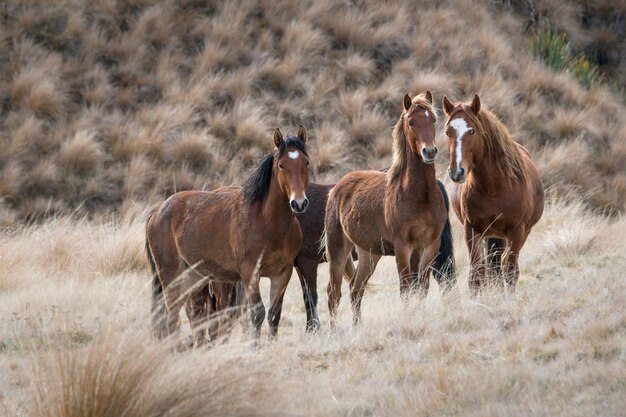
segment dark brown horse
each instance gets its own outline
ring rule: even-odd
[[[382,255],[395,255],[400,281],[400,293],[405,298],[412,289],[425,296],[428,290],[430,269],[439,251],[441,234],[446,222],[446,212],[443,198],[436,181],[434,163],[438,153],[435,143],[435,129],[436,115],[432,103],[432,94],[428,91],[412,98],[407,94],[403,99],[403,111],[393,131],[393,162],[387,173],[376,171],[360,171],[349,173],[340,180],[329,194],[325,215],[326,253],[329,261],[330,281],[328,286],[329,310],[333,328],[341,293],[341,273],[354,245],[357,249],[359,260],[355,277],[350,283],[350,290],[354,324],[359,323],[361,315],[361,302],[365,287]]]
[[[174,194],[150,215],[146,228],[146,244],[153,273],[153,304],[155,332],[160,338],[177,333],[179,328],[179,313],[193,287],[206,278],[224,282],[242,282],[249,308],[254,333],[258,338],[265,313],[259,290],[259,278],[265,275],[271,279],[269,318],[270,338],[276,335],[281,313],[284,293],[293,269],[293,261],[297,254],[302,238],[300,227],[294,213],[304,212],[309,204],[305,192],[308,182],[309,158],[306,151],[306,132],[301,126],[296,137],[289,137],[285,141],[277,128],[274,134],[275,150],[264,157],[240,190],[233,192],[216,192],[188,191]],[[175,281],[183,269],[187,271],[178,282]],[[160,307],[164,301],[166,313]]]
[[[325,262],[324,249],[319,247],[323,232],[324,211],[329,190],[334,186],[310,183],[306,190],[306,194],[309,202],[306,212],[296,214],[303,236],[299,252],[294,261],[294,266],[298,274],[302,289],[307,319],[306,332],[316,331],[320,325],[317,309],[317,267],[319,263]],[[193,328],[208,318],[209,339],[215,340],[224,333],[223,329],[230,326],[229,320],[235,317],[241,312],[240,299],[237,295],[241,295],[240,284],[235,284],[211,282],[193,293],[186,307],[186,313]],[[354,267],[352,262],[347,262],[344,277],[349,281],[354,274]],[[240,187],[221,187],[214,191],[221,192],[236,192]],[[204,337],[204,326],[199,326],[194,332],[199,339]],[[201,340],[197,339],[196,344],[201,344]]]
[[[469,283],[470,290],[475,294],[485,283],[486,270],[483,260],[483,240],[487,238],[488,252],[488,263],[497,274],[496,285],[504,287],[500,274],[504,271],[504,278],[510,290],[514,291],[519,275],[518,257],[521,249],[533,227],[542,216],[544,205],[544,193],[541,178],[526,149],[514,141],[503,123],[491,112],[481,107],[480,97],[476,93],[471,103],[452,104],[444,95],[443,107],[448,118],[445,132],[449,140],[450,158],[449,175],[456,184],[451,196],[453,208],[464,227],[465,237],[471,260]]]

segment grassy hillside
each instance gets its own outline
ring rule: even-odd
[[[444,93],[454,100],[465,100],[478,90],[485,105],[500,115],[518,140],[531,150],[550,191],[606,212],[624,211],[626,196],[626,113],[620,85],[624,72],[624,19],[626,8],[623,3],[582,1],[480,2],[461,0],[413,3],[309,1],[259,2],[151,1],[5,0],[0,11],[0,224],[9,225],[16,221],[69,212],[100,214],[112,210],[124,212],[136,201],[151,203],[181,189],[207,188],[240,183],[245,170],[271,146],[271,131],[277,126],[290,133],[301,123],[309,129],[313,151],[313,179],[321,182],[334,181],[350,169],[379,168],[390,164],[390,130],[400,113],[401,95],[431,89],[439,105]],[[530,53],[532,40],[555,24],[555,32],[565,34],[572,59],[587,52],[593,69],[606,73],[604,81],[581,86],[576,68],[557,71]],[[445,176],[446,152],[439,163],[440,177]],[[612,28],[602,43],[601,29]]]

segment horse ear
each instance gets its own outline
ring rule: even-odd
[[[425,98],[430,102],[428,103],[433,104],[433,96],[430,90],[427,90],[425,93]]]
[[[274,143],[277,148],[281,148],[280,147],[283,142],[283,138],[282,134],[279,129],[277,127],[274,133]]]
[[[300,125],[297,135],[298,139],[303,143],[306,143],[307,139],[307,135],[306,131],[302,125]]]
[[[444,94],[443,99],[443,108],[446,115],[450,115],[450,114],[454,108],[454,106]]]
[[[403,107],[405,112],[409,110],[412,104],[412,100],[408,93],[404,95],[403,100]]]
[[[480,112],[481,107],[481,103],[479,95],[476,92],[472,101],[471,108],[474,113],[477,114]]]

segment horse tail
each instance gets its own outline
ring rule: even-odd
[[[440,246],[438,254],[434,262],[434,277],[438,284],[443,286],[444,293],[448,291],[456,284],[456,269],[454,257],[452,230],[449,217],[449,207],[450,209],[449,199],[444,185],[441,181],[437,181],[440,190],[443,198],[446,211],[446,221],[440,239]]]
[[[151,307],[152,323],[153,330],[157,338],[162,339],[167,336],[165,313],[165,305],[163,295],[163,288],[158,273],[157,268],[150,245],[148,238],[148,225],[158,207],[154,207],[149,212],[146,223],[146,241],[145,245],[146,253],[150,266],[152,274],[152,303]]]
[[[506,244],[504,239],[494,238],[487,238],[487,263],[489,268],[493,274],[497,275],[501,274],[501,263],[502,255],[504,251]]]

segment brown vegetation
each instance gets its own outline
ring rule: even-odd
[[[552,191],[572,199],[583,198],[590,207],[622,213],[625,205],[619,178],[624,177],[625,107],[617,89],[624,71],[624,8],[612,2],[534,1],[521,3],[448,1],[438,5],[422,4],[416,14],[409,5],[368,2],[352,5],[336,2],[288,2],[278,7],[269,2],[203,3],[188,1],[154,4],[142,0],[129,3],[65,1],[43,2],[33,0],[4,2],[0,50],[0,143],[4,150],[0,156],[3,223],[66,212],[97,213],[120,209],[128,198],[151,203],[176,190],[238,184],[244,171],[267,149],[266,140],[276,126],[306,126],[312,138],[312,154],[320,157],[314,164],[315,181],[335,181],[350,169],[383,167],[388,161],[391,128],[401,95],[431,89],[438,103],[444,94],[455,100],[467,100],[474,91],[510,126],[515,137],[535,153],[549,155],[573,144],[586,145],[572,150],[577,165],[568,164],[568,170],[586,176],[573,182],[553,181]],[[571,73],[556,73],[528,54],[528,38],[551,24],[567,35],[576,54],[583,53],[605,74],[604,83],[584,89]],[[550,167],[539,166],[541,173],[552,171],[553,162],[544,158]]]

